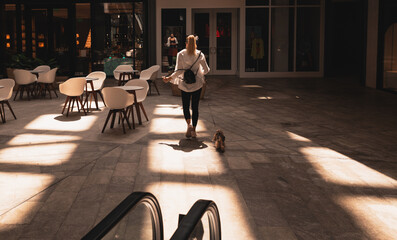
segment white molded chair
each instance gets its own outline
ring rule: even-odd
[[[39,93],[41,93],[45,98],[46,92],[47,91],[48,91],[50,98],[51,99],[52,99],[51,92],[50,90],[52,89],[56,96],[57,97],[58,97],[54,85],[56,74],[56,72],[58,68],[54,68],[44,73],[40,73],[38,78],[37,81],[39,89]]]
[[[33,92],[33,86],[36,81],[36,76],[28,71],[26,70],[20,69],[16,69],[13,71],[14,75],[16,84],[18,84],[18,88],[14,98],[15,101],[19,91],[20,95],[20,99],[22,99],[23,95],[24,90],[25,91],[27,92],[28,100],[30,100],[30,96]]]
[[[131,107],[134,102],[134,96],[128,93],[124,90],[120,88],[108,87],[102,88],[102,93],[107,107],[110,109],[103,127],[102,132],[103,133],[111,116],[113,116],[110,128],[113,128],[115,119],[117,113],[119,113],[119,119],[121,119],[124,134],[125,133],[124,122],[125,119],[129,127],[131,130],[131,126],[129,123],[127,115],[126,109]]]
[[[3,88],[0,88],[0,115],[3,123],[7,122],[6,121],[4,104],[8,104],[7,105],[15,119],[16,119],[16,117],[12,109],[8,100],[12,97],[13,89],[15,85],[15,81],[12,79],[0,79],[0,86],[3,86]]]
[[[158,65],[154,65],[149,68],[141,71],[139,79],[148,81],[149,87],[149,92],[151,95],[151,85],[153,84],[155,87],[158,94],[159,96],[160,94],[155,81],[157,78],[157,74],[160,69],[160,66]]]
[[[118,81],[118,85],[123,85],[123,83],[127,82],[127,81],[132,79],[133,77],[133,72],[132,74],[133,69],[131,65],[118,65],[114,71],[113,70],[114,78]],[[130,73],[124,74],[124,77],[123,75],[121,80],[120,75],[122,74],[116,71],[116,70],[120,71],[124,70],[131,71]],[[126,78],[127,76],[127,80]]]
[[[51,70],[50,66],[46,65],[41,65],[32,70],[35,71],[44,71],[41,73],[43,73],[47,72]]]
[[[133,79],[135,80],[131,80],[126,83],[125,86],[140,86],[144,88],[141,90],[137,90],[136,93],[137,102],[142,110],[145,116],[147,121],[149,121],[145,110],[143,105],[143,101],[146,99],[149,88],[149,85],[147,81],[146,80],[138,79]]]
[[[91,101],[93,96],[96,105],[96,109],[99,109],[98,105],[98,101],[97,92],[101,97],[103,102],[105,102],[102,94],[101,91],[104,85],[104,81],[106,80],[106,73],[102,71],[96,71],[87,75],[86,78],[98,78],[98,80],[93,80],[93,90],[91,84],[87,84],[85,89],[87,93],[87,95],[84,103],[85,105],[88,101],[89,96],[91,95]]]
[[[84,106],[80,97],[83,93],[86,82],[86,78],[77,77],[75,78],[71,78],[59,85],[59,92],[67,96],[62,112],[62,114],[63,114],[67,104],[68,105],[67,114],[66,114],[68,117],[69,110],[73,111],[74,103],[77,102],[76,104],[78,109],[78,113],[79,111],[80,113],[79,102],[82,110],[86,116],[86,110],[85,112]],[[70,110],[70,109],[71,104],[72,105],[72,109]]]

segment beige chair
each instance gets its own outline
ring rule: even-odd
[[[146,99],[149,87],[148,81],[139,79],[133,79],[135,80],[131,80],[126,83],[125,86],[140,86],[144,88],[141,90],[137,90],[136,93],[137,102],[139,105],[146,118],[147,121],[149,121],[145,110],[143,105],[143,101]]]
[[[16,117],[10,104],[8,100],[12,97],[13,89],[15,85],[15,81],[12,79],[0,79],[0,86],[2,86],[2,88],[0,88],[0,115],[3,123],[7,122],[6,121],[6,118],[4,104],[7,104],[8,107],[14,117],[15,120],[16,118]]]
[[[30,95],[34,94],[33,93],[34,85],[36,81],[36,76],[29,72],[29,71],[21,69],[16,69],[13,71],[14,75],[16,84],[18,84],[18,88],[16,93],[14,99],[15,100],[19,92],[20,94],[20,98],[21,100],[23,96],[23,92],[26,91],[28,98],[29,101],[30,99]]]
[[[160,70],[160,66],[158,65],[154,65],[147,69],[141,71],[139,79],[148,81],[149,87],[149,92],[151,95],[151,85],[153,84],[157,92],[159,96],[160,94],[155,81],[157,78],[158,71]]]
[[[68,106],[66,117],[67,115],[68,117],[69,111],[71,111],[73,111],[75,101],[78,109],[78,112],[80,112],[79,103],[85,115],[86,115],[86,110],[85,112],[84,106],[80,97],[83,93],[86,82],[86,78],[77,77],[75,78],[71,78],[59,85],[59,92],[67,96],[62,112],[62,114],[63,114],[67,104]],[[71,107],[73,108],[70,110],[70,106]]]
[[[119,115],[119,119],[121,119],[124,134],[125,132],[124,121],[126,121],[131,130],[131,126],[129,123],[127,115],[126,109],[131,107],[134,102],[134,96],[128,93],[124,90],[119,88],[110,87],[106,87],[102,89],[102,93],[107,107],[110,109],[103,127],[102,132],[103,133],[111,116],[112,120],[110,128],[113,128],[117,112]]]
[[[35,72],[42,71],[42,73],[43,73],[47,72],[51,70],[50,66],[46,65],[41,65],[32,70]]]
[[[119,86],[124,84],[126,82],[132,79],[133,79],[133,69],[131,65],[118,65],[114,71],[113,70],[114,77],[118,82],[118,84]],[[122,70],[130,71],[127,73],[123,74],[116,71],[124,71]]]
[[[55,94],[57,98],[58,97],[54,85],[56,74],[56,72],[58,68],[53,68],[53,69],[43,73],[40,73],[39,76],[37,80],[38,88],[38,94],[43,95],[41,96],[45,97],[46,93],[47,90],[48,92],[51,100],[52,98],[50,89],[51,91],[52,89]]]
[[[97,94],[99,94],[101,96],[103,103],[104,101],[104,99],[102,94],[101,91],[104,85],[104,81],[106,80],[106,73],[102,71],[96,71],[87,75],[86,78],[99,78],[96,80],[92,80],[92,84],[93,84],[91,87],[91,84],[86,84],[86,86],[85,90],[87,94],[86,97],[84,104],[88,103],[88,99],[91,95],[90,103],[92,99],[93,97],[96,105],[96,109],[99,109],[98,104],[98,98]],[[87,107],[88,109],[88,104]]]

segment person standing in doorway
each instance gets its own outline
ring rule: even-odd
[[[194,35],[189,35],[186,39],[186,49],[181,50],[177,55],[176,69],[169,77],[163,77],[163,81],[167,83],[171,81],[173,84],[177,84],[179,89],[181,90],[182,103],[183,107],[183,112],[187,125],[186,137],[197,137],[196,128],[199,115],[199,102],[202,89],[205,82],[205,76],[210,70],[205,58],[204,54],[197,50],[196,40]],[[185,70],[190,68],[195,73],[196,81],[193,83],[186,83],[183,79],[183,77]],[[190,102],[192,107],[192,114],[190,114]]]
[[[176,37],[175,37],[173,33],[171,33],[170,37],[168,37],[167,41],[166,46],[169,47],[168,56],[168,62],[170,67],[172,67],[174,64],[173,58],[177,56],[178,51],[177,49],[178,41]]]

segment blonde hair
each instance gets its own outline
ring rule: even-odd
[[[186,47],[187,53],[190,55],[195,55],[195,51],[197,46],[196,45],[196,40],[194,35],[189,35],[186,39],[186,45],[187,43]]]

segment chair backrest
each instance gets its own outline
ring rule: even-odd
[[[0,88],[0,100],[7,100],[11,98],[13,91],[13,89],[15,85],[15,81],[12,79],[0,79],[0,86],[3,86],[3,88]]]
[[[157,72],[159,71],[160,67],[159,65],[154,65],[147,69],[141,71],[139,79],[146,80],[155,80],[157,77]]]
[[[152,66],[148,69],[152,71],[152,74],[150,78],[151,80],[155,80],[157,78],[157,74],[160,69],[160,65],[154,65]]]
[[[51,67],[50,69],[50,66],[46,65],[41,65],[32,70],[35,71],[41,71],[39,70],[46,72],[50,71]]]
[[[29,71],[21,69],[16,69],[12,72],[14,73],[15,81],[17,84],[22,85],[26,85],[35,82],[36,78],[36,76],[29,72]]]
[[[94,78],[98,78],[98,80],[94,80],[93,83],[95,92],[96,91],[101,90],[103,88],[104,82],[106,79],[106,73],[102,71],[96,71],[87,75],[86,77]]]
[[[137,90],[136,93],[136,97],[138,102],[143,102],[146,98],[149,89],[149,85],[147,81],[146,80],[138,79],[133,79],[135,80],[131,80],[126,83],[125,86],[140,86],[144,88],[141,90]]]
[[[132,71],[133,69],[131,65],[118,65],[115,70],[130,70]],[[119,79],[120,75],[120,73],[118,73],[115,71],[113,71],[114,77],[115,79]]]
[[[102,89],[102,92],[106,106],[111,109],[121,109],[125,108],[130,105],[133,104],[134,100],[133,95],[132,95],[128,93],[124,90],[120,88],[110,87],[106,87]]]
[[[69,96],[80,96],[84,92],[84,88],[86,83],[86,79],[83,77],[78,77],[74,78],[71,78],[59,85],[59,89],[62,94]]]
[[[53,83],[55,81],[56,73],[56,72],[58,68],[54,68],[46,72],[40,73],[39,72],[39,76],[37,80],[37,81],[43,83]]]

